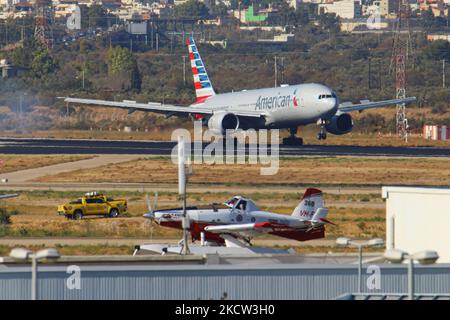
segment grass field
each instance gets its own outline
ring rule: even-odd
[[[125,198],[129,203],[129,213],[121,217],[114,219],[98,217],[90,217],[80,221],[69,220],[56,214],[56,206],[79,196],[83,193],[70,191],[65,192],[47,191],[25,191],[17,198],[5,201],[1,204],[9,211],[15,213],[11,218],[12,224],[5,226],[0,226],[0,237],[99,237],[122,238],[131,237],[154,238],[176,238],[182,236],[179,230],[164,228],[150,222],[141,216],[147,211],[144,194],[137,192],[112,192],[107,194],[111,196]],[[325,201],[330,210],[329,219],[338,225],[327,227],[327,238],[334,238],[343,235],[362,238],[371,237],[383,237],[385,230],[385,213],[383,208],[373,208],[368,204],[383,203],[379,194],[363,194],[359,195],[345,194],[325,194]],[[250,193],[244,195],[255,200],[261,209],[286,214],[290,214],[301,198],[301,193],[273,193],[269,190],[263,192]],[[209,192],[205,193],[189,193],[188,205],[203,205],[215,202],[221,202],[232,196],[232,194]],[[173,192],[159,193],[158,208],[164,208],[178,206],[178,195]],[[360,203],[368,208],[347,208],[346,203]]]
[[[258,184],[291,185],[307,184],[316,186],[325,185],[439,185],[450,186],[450,158],[368,158],[346,157],[300,157],[302,158],[280,159],[278,174],[265,176],[260,175],[260,167],[269,165],[205,164],[193,165],[194,173],[189,182],[195,183],[246,184],[253,185]],[[159,158],[144,158],[137,160],[99,167],[95,170],[79,170],[42,177],[35,180],[41,182],[118,182],[151,183],[177,183],[177,166],[168,158]]]
[[[0,166],[0,173],[6,173],[15,171],[35,168],[57,164],[76,161],[93,158],[93,156],[69,155],[12,155],[0,154],[0,158],[3,162]]]

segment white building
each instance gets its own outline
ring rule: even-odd
[[[380,11],[380,15],[384,17],[388,17],[390,15],[394,14],[398,11],[398,7],[399,3],[398,0],[377,0],[372,3],[377,6],[378,6]]]
[[[302,2],[301,0],[286,0],[286,1],[290,7],[291,7],[295,10],[297,10],[297,9]]]
[[[318,5],[318,14],[331,13],[335,13],[338,17],[346,19],[353,19],[361,17],[362,13],[362,6],[360,0],[344,0],[340,1],[336,1],[332,3],[324,3]]]
[[[382,195],[386,202],[386,249],[392,249],[393,248],[405,251],[411,254],[425,250],[433,250],[438,252],[439,256],[439,263],[450,263],[450,188],[405,187],[382,187]]]

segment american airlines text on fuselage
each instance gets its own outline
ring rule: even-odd
[[[262,110],[289,107],[291,106],[291,95],[279,95],[277,96],[265,97],[259,96],[255,106],[255,110]]]

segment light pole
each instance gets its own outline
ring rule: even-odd
[[[59,252],[55,249],[51,248],[41,250],[35,253],[27,249],[23,248],[13,248],[10,253],[10,257],[16,260],[25,261],[31,260],[32,269],[31,290],[31,300],[37,300],[38,284],[37,280],[38,270],[38,264],[37,266],[38,261],[46,259],[55,260],[59,258],[60,256]]]
[[[411,255],[403,251],[396,249],[389,249],[385,251],[384,256],[387,260],[393,263],[401,263],[405,260],[409,261],[408,262],[408,300],[414,300],[414,260],[417,260],[421,264],[425,265],[429,264],[433,264],[438,260],[439,256],[437,252],[428,250],[419,252]]]
[[[190,253],[188,245],[188,234],[190,226],[189,218],[187,214],[186,204],[187,196],[186,191],[187,179],[185,163],[186,159],[185,148],[185,140],[184,136],[178,136],[178,172],[179,190],[179,194],[182,198],[182,205],[183,211],[182,218],[183,240],[182,254],[185,255]]]
[[[357,242],[348,238],[345,237],[341,237],[336,240],[336,244],[343,246],[350,246],[357,247],[358,249],[359,258],[358,269],[358,293],[361,293],[363,291],[362,288],[362,251],[363,247],[376,246],[380,246],[384,244],[384,243],[383,239],[379,238],[375,238],[364,242],[359,241]]]

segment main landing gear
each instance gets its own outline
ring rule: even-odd
[[[317,135],[317,139],[320,140],[325,140],[327,138],[327,134],[325,128],[325,121],[321,120],[320,120],[319,124],[320,126],[320,130],[318,134]]]
[[[296,136],[297,131],[297,127],[293,128],[290,128],[290,136],[285,138],[283,138],[283,145],[298,146],[304,145],[303,144],[303,139]]]

